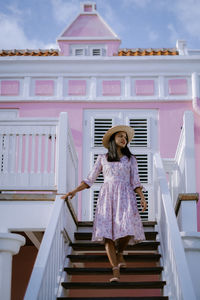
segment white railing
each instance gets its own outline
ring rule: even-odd
[[[164,159],[163,161],[169,180],[169,186],[173,203],[174,207],[178,198],[178,194],[182,193],[196,193],[196,184],[195,177],[196,179],[195,164],[195,155],[194,132],[194,121],[193,112],[189,111],[185,111],[183,119],[183,125],[181,133],[178,144],[177,150],[174,159]]]
[[[36,189],[40,190],[51,189],[56,189],[54,180],[55,172],[55,162],[56,140],[56,127],[58,123],[58,119],[36,119],[38,118],[23,119],[19,118],[14,120],[0,120],[0,155],[1,161],[0,184],[0,189],[4,189],[17,190],[22,189],[27,190]]]
[[[160,239],[160,246],[163,262],[164,269],[163,274],[163,278],[168,283],[164,289],[164,295],[168,295],[170,300],[195,300],[196,298],[189,271],[183,246],[178,227],[176,217],[174,211],[165,173],[160,155],[157,152],[154,156],[154,170],[155,198],[155,209],[156,217]]]
[[[60,283],[62,276],[67,250],[69,246],[69,241],[73,239],[74,232],[76,228],[76,225],[73,219],[68,207],[65,202],[65,201],[60,198],[60,195],[57,195],[55,201],[53,210],[50,221],[45,232],[37,257],[29,283],[25,296],[24,300],[55,300],[58,294]]]
[[[0,158],[1,162],[0,175],[0,190],[56,190],[60,193],[66,192],[70,186],[74,186],[78,183],[76,182],[77,174],[77,157],[74,145],[68,123],[68,117],[66,112],[61,112],[59,119],[51,118],[46,119],[30,118],[31,119],[17,118],[14,120],[0,120]]]

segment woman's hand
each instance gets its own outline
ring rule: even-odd
[[[145,211],[147,207],[147,203],[145,199],[144,195],[141,196],[141,201],[140,202],[143,209],[142,210],[143,213]]]
[[[69,196],[71,200],[76,194],[76,191],[72,191],[70,192],[60,198],[66,200]]]

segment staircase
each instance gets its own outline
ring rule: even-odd
[[[64,290],[64,296],[58,297],[57,300],[66,299],[70,300],[74,299],[81,300],[93,299],[95,300],[99,299],[134,300],[154,300],[169,299],[165,296],[162,296],[163,288],[166,282],[161,280],[161,276],[163,268],[160,264],[160,260],[161,256],[158,251],[159,242],[157,238],[158,233],[155,230],[155,222],[143,222],[146,237],[146,241],[132,246],[128,245],[124,254],[124,257],[127,263],[127,268],[121,270],[120,282],[116,282],[110,283],[109,280],[113,274],[105,251],[104,245],[100,243],[91,243],[92,231],[92,222],[78,222],[78,229],[74,234],[74,242],[71,243],[71,254],[67,256],[68,265],[63,269],[66,273],[66,281],[61,283]]]

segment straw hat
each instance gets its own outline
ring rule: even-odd
[[[115,126],[109,129],[104,135],[102,141],[104,147],[107,148],[108,148],[110,138],[114,133],[124,131],[122,132],[126,132],[128,137],[128,143],[133,139],[134,133],[134,129],[131,127],[124,125],[119,125]]]

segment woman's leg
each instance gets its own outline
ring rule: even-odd
[[[128,244],[130,239],[130,236],[126,236],[126,237],[121,238],[118,240],[118,244],[117,251],[118,251],[117,256],[118,266],[121,267],[126,267],[126,263],[123,257],[123,252]]]
[[[111,281],[118,281],[120,276],[120,274],[119,270],[117,257],[116,252],[115,243],[110,239],[105,239],[105,247],[109,261],[112,267],[113,271],[113,279],[112,277]]]
[[[118,241],[118,245],[117,248],[118,252],[122,253],[125,249],[129,242],[130,238],[130,236],[126,236],[122,238],[121,237]]]

